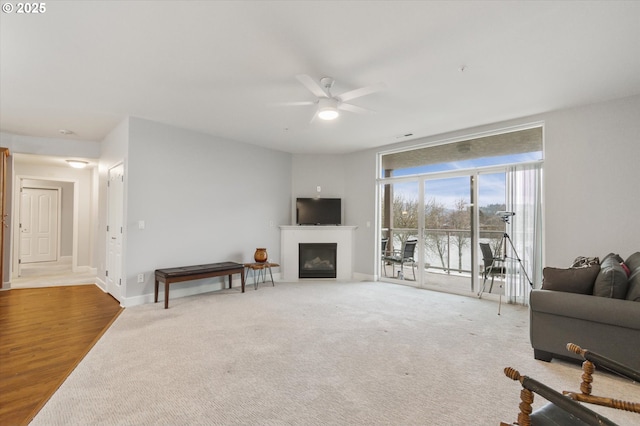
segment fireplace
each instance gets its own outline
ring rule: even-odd
[[[336,261],[337,259],[337,243],[299,243],[299,278],[337,278],[337,273]]]
[[[299,244],[322,243],[332,243],[337,245],[336,258],[340,260],[336,265],[336,280],[352,280],[354,272],[354,236],[357,226],[333,226],[327,225],[321,226],[281,225],[281,243],[280,268],[281,278],[287,282],[294,282],[300,279],[300,261]]]

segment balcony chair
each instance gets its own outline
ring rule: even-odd
[[[496,275],[504,275],[506,271],[504,264],[504,258],[494,257],[491,247],[489,243],[479,243],[482,253],[484,266],[482,271],[483,279],[483,284],[481,293],[483,293],[485,288],[487,277],[491,275],[491,281],[489,293],[491,293],[494,283],[494,279]]]
[[[387,274],[386,265],[391,263],[392,267],[392,273],[393,271],[393,265],[398,264],[400,265],[400,269],[401,275],[404,280],[404,274],[403,270],[404,264],[410,263],[412,267],[413,279],[416,280],[415,273],[415,263],[414,254],[417,242],[417,240],[407,240],[400,251],[395,250],[388,255],[383,255],[382,257],[384,269],[385,276],[389,276]]]
[[[382,264],[384,268],[386,264],[384,261],[384,257],[389,255],[388,248],[388,238],[382,238],[381,241],[381,258],[383,262]],[[386,275],[386,269],[385,271],[385,277]]]

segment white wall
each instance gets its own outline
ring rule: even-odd
[[[271,258],[276,261],[280,251],[280,234],[278,225],[290,222],[291,154],[266,149],[242,143],[227,141],[204,134],[132,117],[129,121],[128,151],[125,180],[127,193],[125,222],[126,258],[126,304],[144,303],[152,299],[155,269],[225,261],[250,262],[257,247],[266,247]],[[171,294],[180,294],[180,290],[203,291],[219,288],[221,279],[216,278],[197,283],[172,284]],[[144,273],[145,283],[137,283],[137,276]],[[145,230],[138,229],[138,222],[145,221]]]
[[[344,197],[345,181],[349,172],[345,163],[345,157],[340,155],[319,155],[293,154],[292,175],[296,177],[292,180],[291,193],[291,221],[288,225],[295,225],[295,202],[296,198],[311,198],[315,197],[328,198],[341,198],[343,212],[348,210],[348,206],[349,200]],[[346,221],[348,218],[343,216],[343,224],[352,225]],[[317,191],[317,186],[320,186],[321,192]]]
[[[545,161],[543,174],[544,188],[545,266],[566,267],[577,256],[603,256],[612,251],[625,257],[640,249],[640,229],[637,218],[640,211],[640,197],[637,189],[640,184],[640,95],[618,100],[543,114],[434,136],[404,143],[387,145],[384,149],[439,141],[541,121],[545,124]],[[375,154],[382,149],[374,149],[346,155],[343,162],[345,180],[341,189],[335,182],[335,192],[344,194],[348,208],[344,210],[348,224],[358,226],[355,239],[355,272],[374,277],[375,243],[376,229],[373,225],[375,206]],[[295,162],[300,160],[297,155],[294,159],[293,175],[294,189],[299,181],[311,183],[322,178],[327,172],[324,168],[309,168],[314,156],[304,156],[302,166]],[[371,228],[366,227],[366,221],[371,221]]]
[[[376,149],[363,152],[350,154],[346,156],[345,162],[348,166],[347,178],[345,182],[345,191],[346,205],[350,207],[345,210],[346,223],[357,227],[354,236],[355,243],[354,258],[354,271],[356,275],[364,273],[370,280],[373,276],[375,253],[373,249],[376,244],[375,240],[377,227],[376,220],[376,195],[375,191],[376,167]]]
[[[619,100],[552,113],[545,116],[546,156],[544,174],[545,188],[546,264],[550,266],[567,266],[578,255],[603,257],[610,252],[619,253],[624,259],[636,251],[640,251],[640,228],[638,219],[640,212],[640,95]]]

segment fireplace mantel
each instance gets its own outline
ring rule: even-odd
[[[337,264],[336,279],[341,280],[351,280],[353,275],[353,268],[354,232],[357,226],[289,226],[281,225],[281,276],[284,281],[299,281],[298,245],[301,243],[337,243]]]

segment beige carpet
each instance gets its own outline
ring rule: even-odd
[[[380,283],[305,282],[301,283],[277,283],[275,287],[263,285],[255,292],[250,286],[244,295],[236,289],[171,300],[169,311],[160,303],[127,308],[36,417],[32,425],[172,425],[195,424],[230,425],[446,425],[457,424],[496,425],[501,421],[516,421],[521,385],[506,378],[501,370],[508,365],[559,390],[578,390],[580,366],[562,362],[546,363],[534,360],[528,337],[528,310],[522,306],[503,305],[501,317],[497,315],[497,302]],[[612,376],[597,374],[593,394],[640,399],[640,386]],[[640,415],[601,408],[600,412],[622,424],[639,424]],[[545,402],[538,397],[535,406]]]

